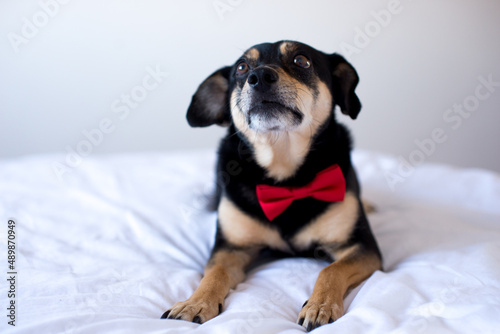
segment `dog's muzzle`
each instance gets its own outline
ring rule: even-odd
[[[294,94],[285,88],[281,87],[278,72],[269,67],[259,67],[250,73],[247,79],[249,90],[247,95],[249,108],[246,113],[246,119],[250,128],[258,132],[279,131],[286,131],[292,129],[301,123],[304,115],[297,108],[293,99]]]

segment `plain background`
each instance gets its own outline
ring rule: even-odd
[[[299,40],[323,51],[342,53],[356,68],[361,80],[357,92],[364,106],[357,121],[350,121],[339,113],[337,118],[347,122],[354,134],[356,147],[392,154],[413,163],[440,162],[467,167],[477,167],[500,171],[500,113],[500,86],[478,88],[481,84],[480,78],[500,83],[500,2],[452,0],[435,1],[385,0],[341,1],[298,0],[266,1],[261,0],[181,1],[95,1],[42,0],[38,1],[1,1],[0,7],[0,157],[6,158],[51,152],[79,153],[85,155],[123,152],[179,150],[214,147],[225,130],[220,128],[190,129],[184,119],[192,95],[201,81],[219,67],[233,63],[245,49],[255,44],[286,39]],[[169,74],[150,90],[145,90],[143,80],[155,69]],[[465,104],[471,111],[459,117],[452,109]],[[124,96],[135,94],[137,100],[128,108],[123,100]],[[107,132],[99,136],[96,131],[104,123]],[[436,130],[440,140],[431,142]],[[85,135],[93,134],[93,144]],[[475,98],[479,88],[482,100]]]

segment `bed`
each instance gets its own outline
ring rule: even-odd
[[[89,155],[76,164],[63,155],[35,155],[0,161],[0,190],[1,244],[4,274],[15,279],[15,298],[2,293],[3,319],[0,328],[7,333],[260,333],[304,333],[304,329],[296,324],[297,313],[311,292],[318,273],[327,264],[320,259],[284,258],[262,264],[249,270],[247,279],[229,293],[221,315],[201,325],[178,320],[160,320],[161,314],[176,302],[188,298],[198,285],[213,242],[215,230],[215,213],[205,210],[212,189],[215,154],[211,151],[201,151],[141,153],[110,155]],[[497,333],[500,329],[500,176],[492,172],[425,163],[401,173],[401,159],[374,152],[354,151],[353,159],[363,186],[363,197],[375,205],[376,211],[368,216],[384,257],[384,270],[375,273],[345,298],[345,316],[334,323],[316,329],[315,333]],[[8,241],[11,234],[15,235],[15,260],[13,270],[8,267]],[[9,325],[9,309],[13,300],[15,304],[15,326]]]

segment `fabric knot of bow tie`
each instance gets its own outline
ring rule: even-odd
[[[281,187],[265,185],[256,185],[256,191],[258,200],[265,215],[271,221],[277,217],[289,207],[294,200],[310,197],[327,202],[332,202],[343,201],[345,193],[345,180],[342,171],[338,165],[333,165],[318,173],[314,179],[308,184],[302,187]]]

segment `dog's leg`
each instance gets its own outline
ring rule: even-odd
[[[174,306],[163,314],[161,318],[174,319],[180,319],[200,323],[204,322],[211,319],[221,313],[224,300],[230,289],[233,288],[245,278],[245,269],[258,253],[257,249],[232,249],[227,247],[214,250],[204,272],[204,276],[199,285],[191,297],[185,301],[176,303]]]
[[[374,271],[381,268],[381,261],[377,252],[365,248],[360,243],[347,248],[332,250],[329,251],[327,246],[322,247],[336,261],[326,267],[320,272],[311,296],[305,303],[299,314],[298,323],[303,326],[309,331],[322,325],[333,322],[343,315],[343,298],[348,292],[370,276]]]

